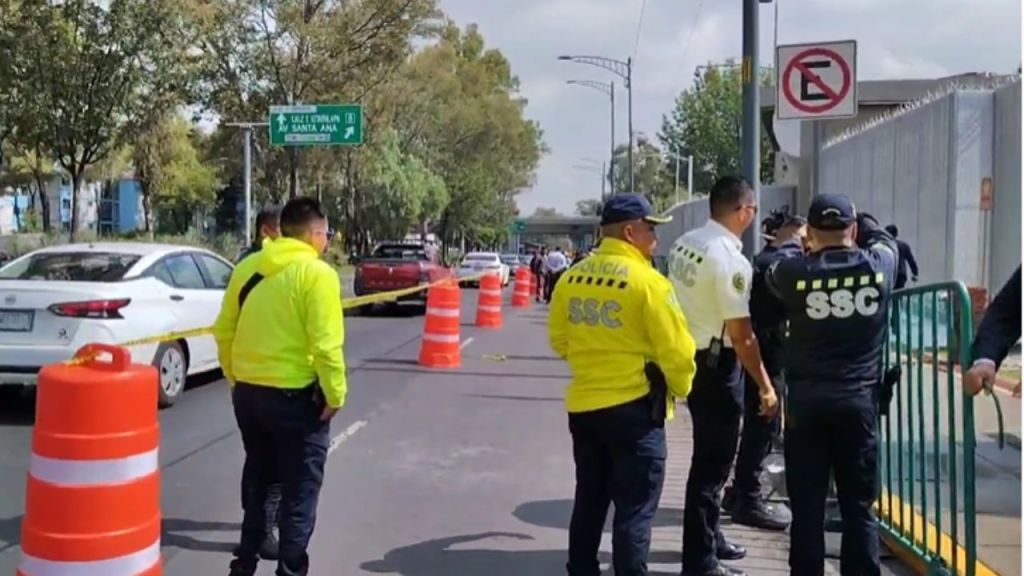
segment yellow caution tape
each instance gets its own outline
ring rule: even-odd
[[[342,309],[351,309],[373,304],[395,301],[399,298],[426,290],[430,288],[453,280],[459,283],[467,281],[475,281],[483,278],[483,273],[461,278],[447,278],[430,283],[393,291],[383,292],[342,300]],[[167,333],[161,335],[130,340],[115,345],[121,347],[131,347],[157,344],[211,334],[213,330],[212,326]],[[99,354],[84,356],[77,356],[63,363],[69,365],[81,365],[95,359]]]

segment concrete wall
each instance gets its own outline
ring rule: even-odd
[[[969,285],[990,287],[1009,275],[1020,260],[1020,83],[1004,88],[1002,111],[997,114],[996,95],[992,89],[956,90],[825,146],[820,155],[819,192],[848,194],[861,210],[874,214],[883,224],[894,223],[900,228],[900,236],[912,246],[921,269],[921,282],[957,279]],[[994,213],[982,208],[981,197],[986,180],[992,181],[996,165],[1001,166],[996,187],[1005,209]],[[1001,124],[1004,134],[998,137],[995,124]],[[1013,139],[1017,148],[1005,143]],[[1007,119],[997,121],[997,115]]]

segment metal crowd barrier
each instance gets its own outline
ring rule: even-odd
[[[883,367],[899,366],[902,373],[886,415],[879,420],[879,462],[880,492],[877,507],[881,531],[891,547],[923,573],[931,575],[958,574],[966,576],[978,576],[975,494],[975,429],[973,397],[964,393],[957,375],[958,366],[969,367],[973,327],[971,303],[966,289],[961,282],[946,282],[896,291],[890,309],[890,322]]]

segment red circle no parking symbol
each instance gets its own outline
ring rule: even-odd
[[[792,58],[783,73],[782,82],[783,93],[787,101],[796,109],[807,114],[819,114],[833,109],[847,96],[852,86],[852,77],[849,65],[839,54],[832,50],[824,48],[810,48],[799,53]],[[793,73],[801,74],[801,83],[814,86],[821,93],[812,95],[814,100],[821,100],[821,103],[812,104],[808,103],[809,97],[802,89],[799,95],[794,93],[791,82]],[[840,73],[839,86],[831,85],[815,72],[814,69],[829,68],[836,65]]]

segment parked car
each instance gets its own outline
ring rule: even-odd
[[[220,307],[233,266],[212,252],[191,247],[137,243],[95,243],[65,245],[39,249],[0,267],[0,385],[35,385],[42,366],[67,361],[83,346],[90,343],[118,344],[132,340],[212,326]],[[159,370],[159,402],[162,407],[173,405],[182,393],[187,376],[217,369],[219,364],[213,335],[203,334],[158,344],[129,347],[133,361],[151,364]]]
[[[509,281],[514,278],[517,270],[523,264],[519,254],[501,254],[501,262],[508,267]]]
[[[459,266],[458,275],[461,278],[469,277],[483,273],[490,272],[497,272],[501,278],[502,286],[507,286],[510,278],[509,266],[504,263],[497,252],[471,252],[466,254]],[[469,283],[476,285],[480,284],[478,280]]]
[[[353,282],[354,293],[358,296],[410,288],[428,283],[438,278],[446,273],[446,268],[441,264],[437,250],[429,250],[424,243],[383,243],[375,247],[368,257],[358,259]],[[422,313],[426,308],[427,290],[422,290],[399,299],[399,303],[414,303]]]

